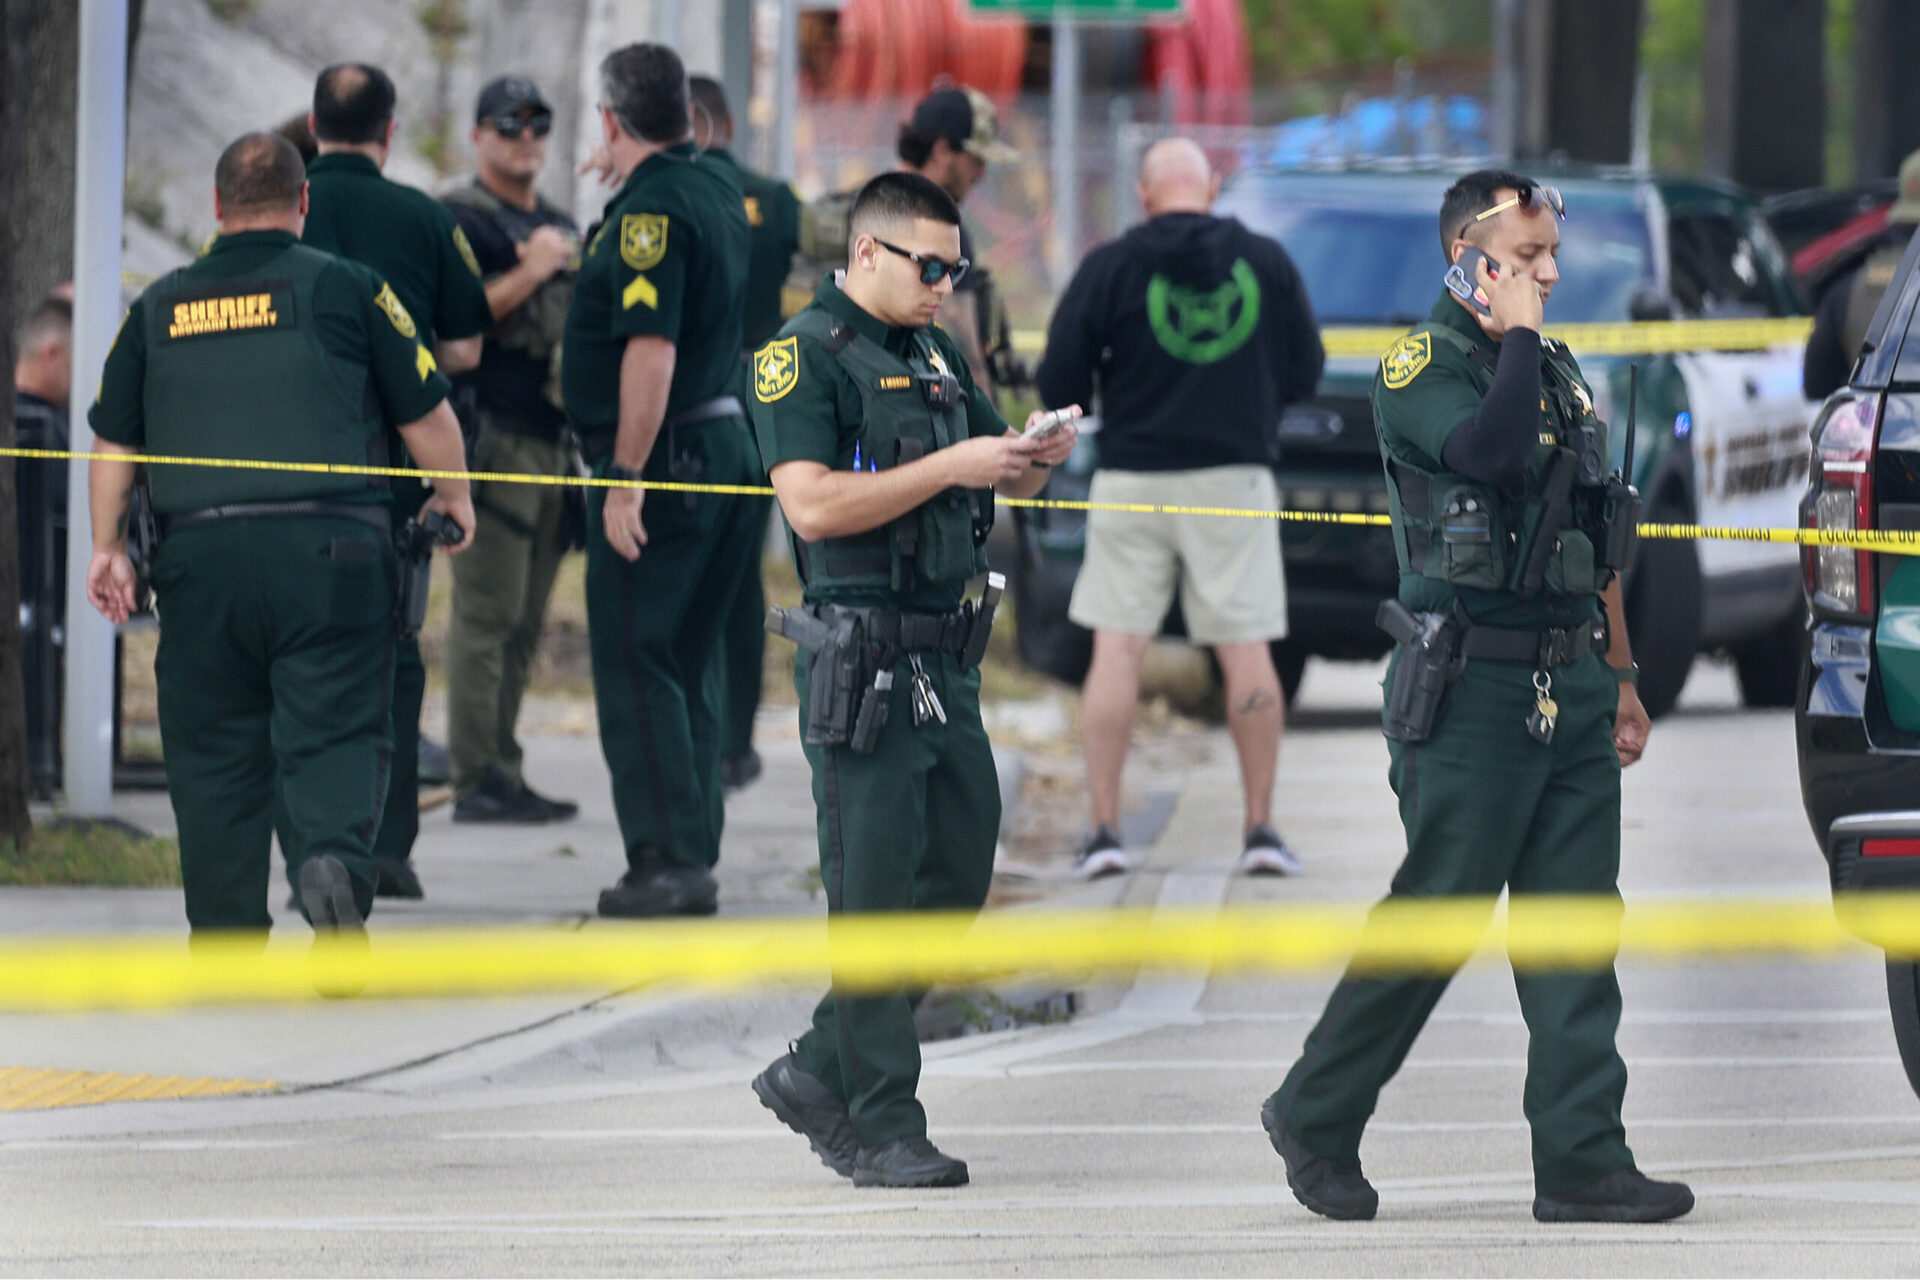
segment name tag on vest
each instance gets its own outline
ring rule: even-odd
[[[878,380],[878,389],[883,390],[910,390],[914,383],[912,377],[904,375],[881,376]]]
[[[166,312],[165,337],[172,341],[193,338],[292,328],[294,324],[293,292],[290,286],[254,284],[237,290],[177,298],[170,303]]]

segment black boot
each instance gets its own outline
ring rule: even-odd
[[[298,896],[300,907],[317,933],[360,933],[364,931],[364,918],[355,900],[351,879],[343,864],[333,856],[323,855],[310,858],[302,865],[298,880]]]
[[[783,1124],[807,1139],[813,1151],[829,1169],[844,1177],[853,1177],[858,1145],[847,1107],[824,1083],[801,1068],[791,1052],[775,1062],[753,1080],[751,1087],[760,1100]]]
[[[1613,1172],[1578,1191],[1536,1195],[1532,1215],[1542,1223],[1600,1222],[1605,1223],[1657,1223],[1679,1218],[1693,1209],[1695,1201],[1690,1188],[1683,1183],[1654,1181],[1632,1168]]]
[[[1278,1092],[1264,1102],[1260,1118],[1272,1144],[1284,1162],[1288,1185],[1297,1201],[1314,1212],[1334,1220],[1372,1220],[1378,1209],[1378,1194],[1364,1176],[1356,1159],[1350,1167],[1338,1165],[1307,1150],[1288,1130]]]
[[[763,771],[763,763],[757,751],[749,747],[743,754],[723,759],[720,768],[723,791],[730,792],[741,790],[759,778]]]
[[[533,825],[546,823],[556,817],[549,804],[498,771],[490,769],[476,785],[456,798],[452,817],[455,823],[482,823],[512,825]]]
[[[579,811],[579,803],[569,800],[546,797],[536,792],[522,781],[518,789],[523,799],[530,801],[545,810],[548,821],[555,822],[571,820],[577,816]]]
[[[376,897],[409,900],[420,900],[424,898],[424,888],[409,860],[378,860],[378,877],[375,890]]]
[[[863,1147],[858,1151],[852,1176],[855,1186],[898,1188],[942,1188],[966,1185],[970,1179],[965,1162],[944,1155],[925,1137],[908,1137],[873,1148]]]
[[[654,865],[644,870],[627,872],[617,885],[601,892],[598,902],[598,915],[614,918],[642,918],[713,915],[717,909],[717,884],[709,871],[699,868]]]

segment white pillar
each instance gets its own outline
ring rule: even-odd
[[[76,145],[75,285],[71,443],[74,450],[91,450],[94,438],[85,418],[121,319],[122,226],[126,128],[128,0],[81,0]],[[86,601],[85,579],[92,548],[87,464],[75,462],[70,468],[69,507],[70,512],[63,729],[65,802],[68,814],[104,818],[112,812],[112,756],[115,631]]]

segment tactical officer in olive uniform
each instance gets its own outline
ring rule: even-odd
[[[801,204],[789,185],[740,165],[729,149],[735,128],[722,86],[710,77],[690,77],[697,132],[704,126],[702,161],[725,166],[742,189],[751,239],[743,323],[743,377],[748,355],[774,336],[782,324],[781,296],[798,244]],[[763,679],[765,640],[763,583],[756,564],[724,624],[722,782],[729,791],[743,787],[759,776],[763,765],[752,744]],[[772,499],[745,497],[735,499],[756,509],[755,546],[764,547]]]
[[[603,155],[623,181],[589,239],[568,319],[562,360],[567,413],[597,476],[619,480],[747,485],[758,479],[744,411],[735,394],[749,235],[741,191],[722,166],[699,162],[693,147],[686,75],[678,55],[664,46],[638,43],[613,52],[600,66]],[[618,885],[601,893],[599,911],[610,916],[704,915],[717,909],[716,865],[723,822],[718,712],[721,623],[758,559],[753,508],[732,497],[596,487],[589,504],[587,587],[591,655],[600,732],[629,868]]]
[[[822,876],[831,913],[978,909],[988,894],[1000,815],[997,775],[979,710],[979,672],[999,588],[993,577],[981,604],[962,603],[968,581],[985,570],[994,491],[1032,497],[1074,446],[1071,422],[1041,440],[1014,435],[974,383],[956,344],[931,322],[968,264],[959,252],[958,209],[939,187],[915,174],[875,177],[853,202],[848,270],[820,283],[814,302],[754,356],[754,418],[763,456],[794,539],[807,605],[769,621],[800,646],[795,668],[805,752],[812,770]],[[913,1017],[919,994],[847,995],[834,991],[816,1008],[811,1029],[753,1083],[757,1096],[835,1171],[863,1186],[955,1186],[967,1181],[967,1166],[932,1147],[916,1090],[921,1062]]]
[[[1632,550],[1638,498],[1611,467],[1607,426],[1595,418],[1590,390],[1570,352],[1540,335],[1544,303],[1557,279],[1559,192],[1509,172],[1476,171],[1446,192],[1439,221],[1449,283],[1426,323],[1385,355],[1372,393],[1401,571],[1399,598],[1381,606],[1382,625],[1401,642],[1390,667],[1384,722],[1409,852],[1393,882],[1390,901],[1465,896],[1491,902],[1507,887],[1518,915],[1532,894],[1618,895],[1621,767],[1641,757],[1650,723],[1637,695],[1618,577]],[[1622,1007],[1613,969],[1515,974],[1531,1041],[1524,1108],[1532,1128],[1537,1218],[1543,1221],[1659,1221],[1685,1214],[1694,1202],[1686,1186],[1651,1181],[1637,1171],[1620,1122],[1627,1073],[1613,1043]],[[1333,994],[1300,1059],[1261,1115],[1299,1202],[1330,1218],[1372,1218],[1379,1199],[1360,1171],[1359,1142],[1381,1087],[1396,1073],[1448,979],[1348,974]]]
[[[376,876],[370,848],[385,796],[395,635],[396,555],[385,479],[159,465],[148,478],[162,542],[150,565],[162,626],[157,670],[160,723],[180,843],[188,919],[194,929],[266,929],[271,813],[278,793],[299,906],[317,927],[357,927],[370,909]],[[102,451],[388,466],[392,428],[425,467],[458,469],[463,454],[445,383],[395,292],[368,268],[296,242],[308,204],[298,152],[278,134],[253,133],[229,146],[216,167],[216,211],[222,231],[206,256],[156,282],[135,301],[110,352],[90,420]],[[126,538],[134,466],[96,460],[91,480],[94,551],[87,577],[89,600],[114,623],[123,622],[137,603]],[[473,519],[465,481],[437,481],[429,509],[449,514],[469,537]]]
[[[553,113],[534,83],[521,77],[504,77],[488,83],[479,96],[472,136],[479,163],[478,176],[442,194],[479,260],[495,321],[478,369],[455,379],[455,403],[474,439],[474,470],[553,476],[576,474],[577,454],[565,431],[559,379],[560,351],[581,246],[573,219],[541,198],[534,186],[545,158]],[[456,796],[455,823],[540,823],[573,818],[578,805],[538,794],[525,782],[516,725],[558,570],[583,513],[583,490],[546,485],[482,483],[474,493],[478,520],[473,551],[454,563],[451,617],[447,639],[448,737]]]
[[[1846,277],[1829,284],[1817,308],[1803,361],[1803,392],[1809,399],[1822,400],[1846,383],[1863,344],[1875,310],[1895,275],[1916,227],[1920,225],[1920,151],[1914,151],[1900,165],[1897,199],[1888,211],[1887,226],[1871,253]]]
[[[310,125],[320,152],[309,168],[312,209],[303,237],[307,244],[369,265],[388,282],[416,326],[421,341],[450,376],[473,368],[479,360],[483,333],[493,322],[472,249],[447,210],[427,194],[382,177],[395,126],[393,82],[378,67],[343,63],[323,70],[316,83]],[[381,895],[417,899],[423,892],[409,859],[418,831],[419,722],[426,680],[417,637],[403,637],[399,645],[394,688],[394,757],[387,808],[373,850],[382,865]],[[392,488],[396,520],[405,520],[417,510],[425,489],[401,481]]]

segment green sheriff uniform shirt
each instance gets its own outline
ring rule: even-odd
[[[668,419],[694,406],[736,392],[750,235],[741,191],[726,166],[700,163],[690,143],[656,152],[636,167],[607,205],[601,223],[590,233],[568,314],[562,360],[562,378],[566,411],[589,456],[597,460],[611,454],[619,417],[620,365],[629,340],[636,337],[661,337],[675,346],[675,364],[665,413]]]
[[[797,370],[795,386],[770,404],[754,398],[751,407],[759,448],[769,471],[788,461],[814,461],[834,470],[850,470],[863,427],[861,395],[852,378],[835,357],[809,336],[800,336],[796,348]],[[890,326],[862,308],[843,292],[832,273],[822,279],[810,304],[896,355],[907,356],[917,334],[926,337],[965,391],[968,429],[971,437],[1002,435],[1009,429],[988,397],[977,387],[958,345],[937,324],[921,329]],[[891,592],[850,592],[821,596],[808,589],[808,602],[890,606],[917,611],[944,612],[960,606],[967,583],[920,584],[904,597]]]
[[[1474,357],[1497,359],[1499,346],[1450,295],[1443,293],[1429,314],[1427,327],[1412,331],[1385,354],[1375,381],[1373,399],[1379,444],[1390,457],[1430,473],[1446,469],[1441,461],[1448,436],[1478,411],[1482,397],[1474,378]],[[1594,617],[1599,607],[1597,595],[1558,596],[1545,592],[1527,600],[1507,591],[1462,587],[1411,572],[1401,576],[1399,597],[1411,610],[1446,611],[1457,597],[1475,623],[1516,628],[1576,625]],[[1541,338],[1542,393],[1538,442],[1528,465],[1530,492],[1537,492],[1545,464],[1571,424],[1563,422],[1549,389],[1557,376],[1575,387],[1572,397],[1584,417],[1593,417],[1591,391],[1572,355],[1561,342]],[[1432,331],[1444,327],[1467,337],[1475,353],[1472,357]],[[1522,503],[1509,495],[1508,508],[1518,512]]]
[[[311,322],[317,329],[323,349],[340,363],[342,378],[364,378],[389,424],[401,426],[424,417],[449,394],[449,383],[435,368],[413,331],[413,324],[386,284],[369,267],[343,258],[315,285]],[[127,448],[143,448],[147,437],[143,403],[146,361],[145,308],[150,305],[147,292],[135,300],[105,363],[99,395],[88,418],[96,435]],[[253,231],[217,237],[206,254],[181,272],[177,284],[208,283],[261,271],[296,241],[289,232]],[[218,351],[208,348],[208,395],[219,394]],[[385,501],[385,490],[375,490],[365,500]]]
[[[353,152],[318,156],[309,166],[310,210],[302,238],[307,244],[370,266],[390,284],[417,324],[422,342],[430,352],[437,340],[460,340],[484,333],[494,324],[477,261],[467,240],[446,207],[425,193],[385,178],[373,160]]]
[[[745,312],[743,323],[743,348],[751,352],[775,336],[782,323],[781,293],[799,246],[801,203],[789,185],[741,166],[727,148],[715,147],[702,153],[701,162],[719,165],[729,170],[742,191],[745,215],[750,229],[751,249],[748,261]]]

